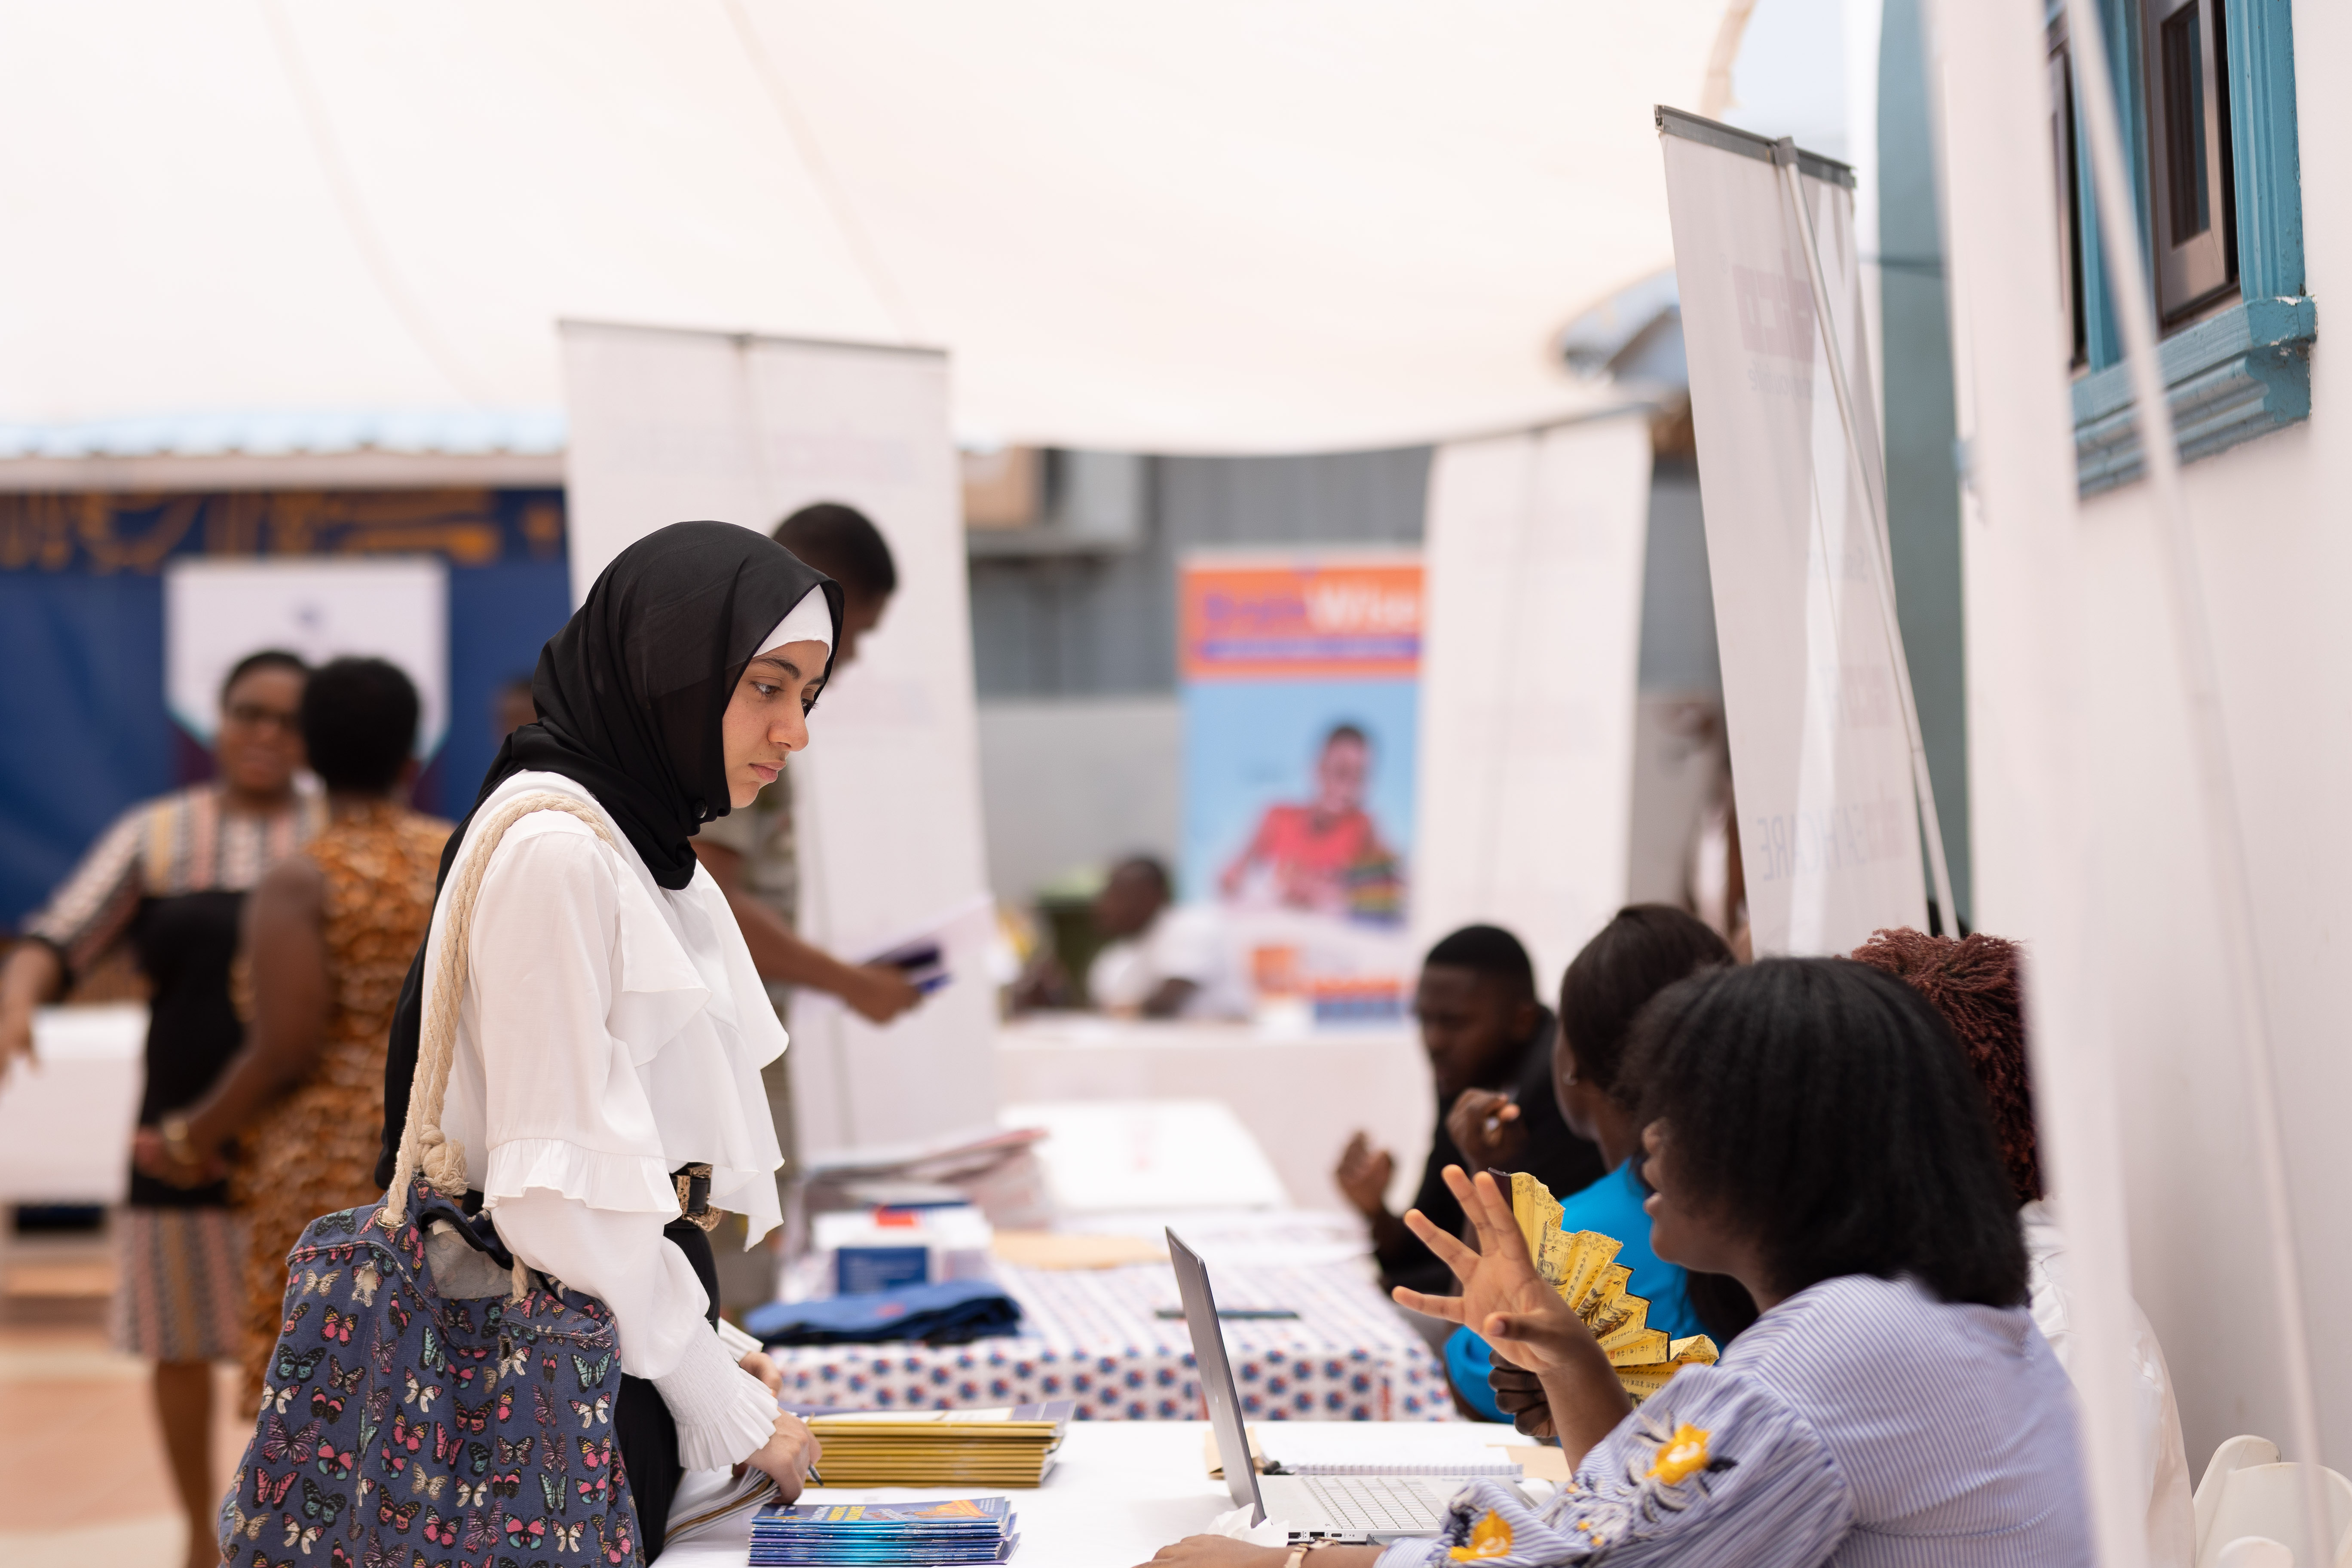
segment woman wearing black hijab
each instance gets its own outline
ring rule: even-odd
[[[514,823],[492,854],[471,915],[469,965],[441,1126],[503,1242],[528,1265],[603,1300],[614,1312],[625,1379],[613,1420],[648,1562],[658,1553],[681,1474],[750,1464],[794,1498],[817,1449],[805,1426],[775,1410],[771,1367],[754,1342],[718,1320],[709,1210],[744,1214],[751,1245],[780,1221],[773,1174],[782,1163],[759,1072],[786,1044],[727,903],[689,846],[698,826],[751,800],[809,740],[806,721],[839,642],[842,591],[766,537],[727,523],[689,522],[661,529],[621,552],[542,654],[532,685],[539,720],[510,735],[441,859],[442,885],[499,805],[525,795],[551,791],[588,805],[610,829],[610,840],[566,812],[538,810]],[[391,1034],[380,1182],[392,1180],[446,899],[404,984]]]

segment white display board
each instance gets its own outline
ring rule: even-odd
[[[1921,845],[1900,681],[1882,609],[1874,524],[1849,451],[1814,300],[1799,213],[1763,143],[1724,127],[1719,142],[1663,135],[1748,911],[1756,953],[1843,953],[1883,926],[1927,926]],[[1853,194],[1832,166],[1808,157],[1798,178],[1813,227],[1850,387],[1872,386],[1861,306],[1862,274],[1853,238]],[[1866,395],[1853,406],[1863,460],[1876,474],[1881,462],[1874,411]]]
[[[803,992],[793,1009],[790,1056],[800,1152],[809,1158],[993,1127],[995,999],[983,943],[955,939],[986,895],[967,587],[944,356],[932,352],[566,322],[562,334],[569,417],[568,495],[574,602],[620,548],[672,521],[716,518],[765,531],[803,504],[835,500],[865,511],[888,541],[900,582],[882,626],[861,642],[858,661],[835,678],[813,715],[811,747],[792,762],[804,936],[845,958],[857,959],[918,932],[948,924],[951,984],[889,1026],[875,1028],[820,994]]]
[[[1642,590],[1653,458],[1646,418],[1638,415],[1439,447],[1432,468],[1425,549],[1426,600],[1421,720],[1421,839],[1412,928],[1422,947],[1466,922],[1491,921],[1517,933],[1536,963],[1538,989],[1549,994],[1568,961],[1626,900]]]
[[[432,557],[269,559],[173,558],[164,568],[167,704],[175,720],[192,734],[209,743],[218,725],[221,681],[242,658],[262,648],[283,648],[316,664],[339,656],[377,657],[399,666],[416,686],[421,702],[415,755],[431,758],[446,732],[448,710],[446,567]]]

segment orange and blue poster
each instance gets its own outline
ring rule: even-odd
[[[1185,735],[1182,886],[1187,900],[1217,902],[1236,915],[1284,911],[1360,928],[1398,928],[1410,889],[1423,601],[1422,566],[1417,552],[1353,550],[1191,556],[1180,567],[1179,626]]]

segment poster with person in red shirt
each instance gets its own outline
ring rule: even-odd
[[[1391,921],[1402,913],[1402,879],[1398,854],[1383,841],[1380,827],[1364,805],[1372,746],[1363,728],[1356,722],[1340,722],[1328,731],[1317,753],[1312,800],[1267,805],[1247,846],[1226,865],[1219,879],[1219,894],[1229,902],[1271,904],[1347,918]]]
[[[1258,1016],[1303,1018],[1317,1026],[1395,1023],[1412,962],[1405,931],[1413,836],[1423,583],[1417,551],[1352,549],[1218,553],[1187,558],[1181,565],[1179,607],[1184,730],[1184,832],[1178,882],[1194,924],[1216,929],[1231,972],[1247,977]]]

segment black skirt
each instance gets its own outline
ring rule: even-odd
[[[667,1518],[682,1477],[676,1425],[653,1382],[624,1374],[613,1418],[625,1478],[638,1521],[644,1561],[649,1564],[659,1555],[665,1544]],[[708,1317],[715,1329],[719,1315],[719,1293],[714,1253],[707,1234],[690,1220],[681,1217],[666,1226],[663,1235],[684,1253],[710,1302]]]

